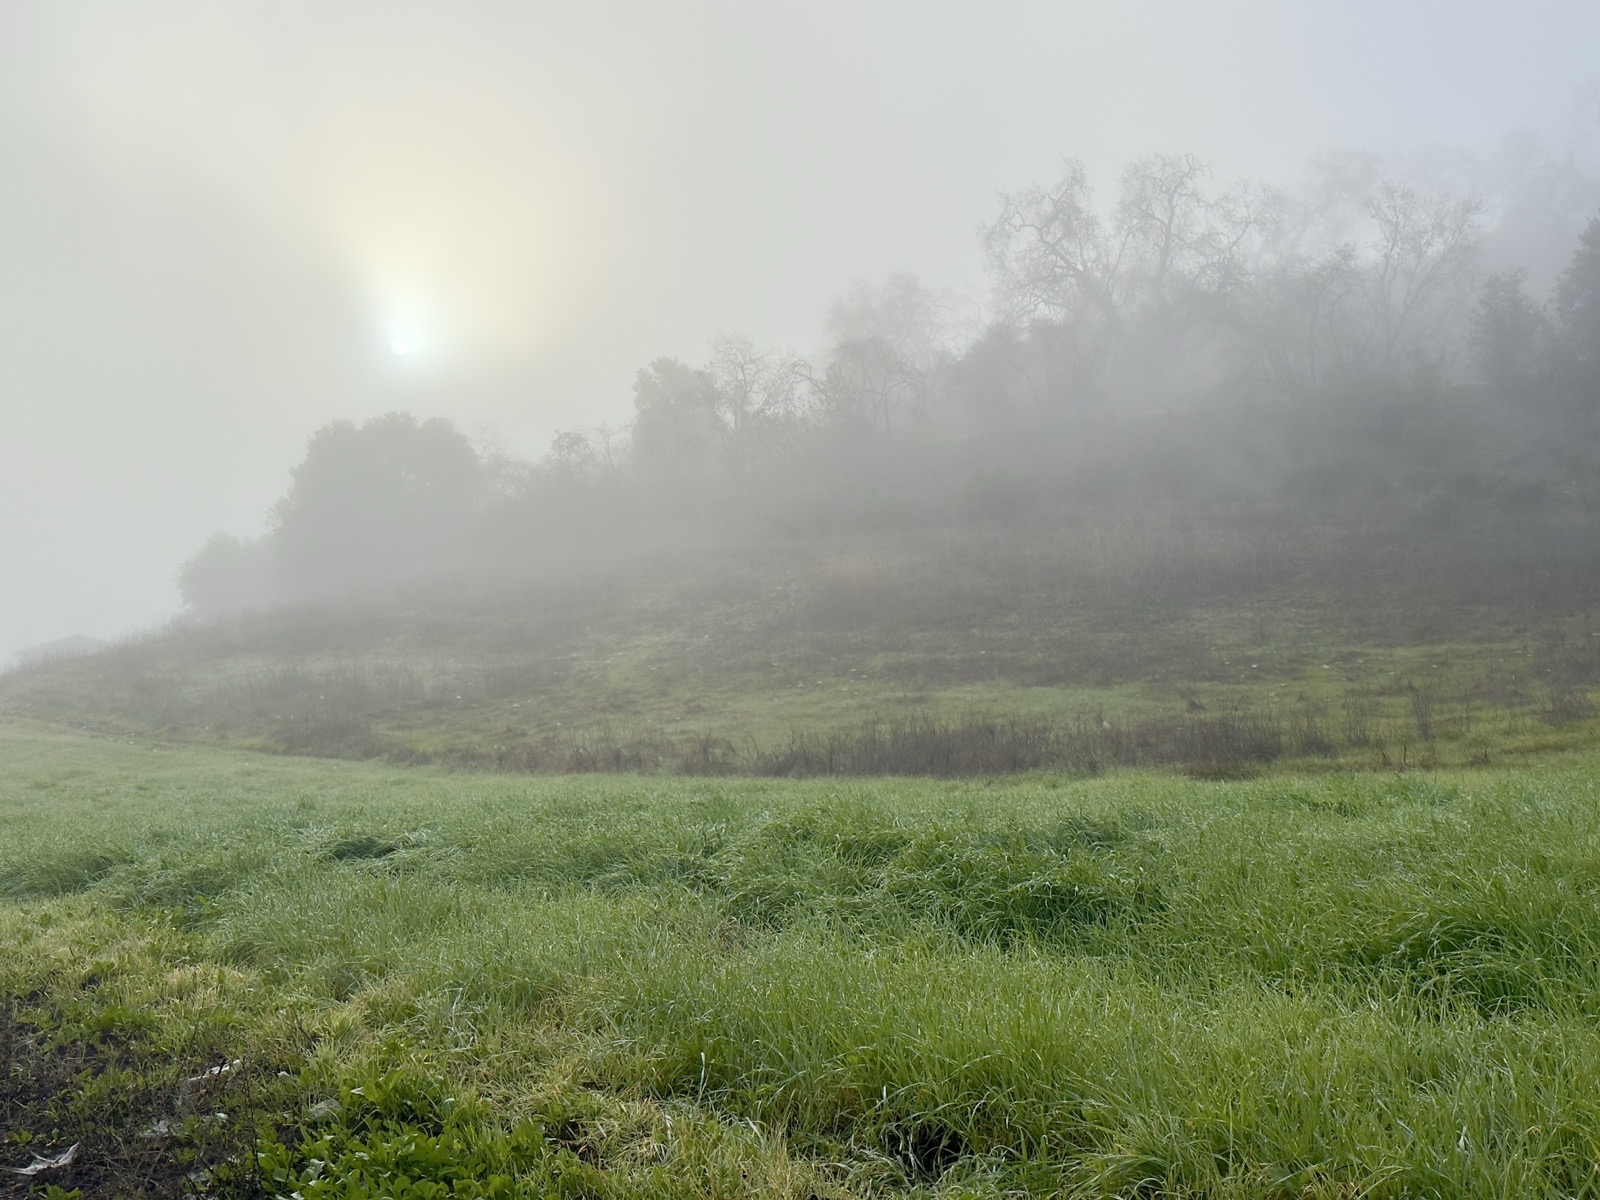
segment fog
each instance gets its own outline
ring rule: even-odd
[[[1599,13],[1589,4],[1147,4],[1017,4],[994,8],[917,2],[863,5],[276,5],[6,6],[0,20],[0,654],[75,633],[112,639],[178,611],[177,571],[216,530],[259,536],[319,427],[401,411],[438,419],[506,455],[538,460],[559,431],[633,421],[637,372],[664,358],[713,365],[739,332],[755,347],[822,360],[855,280],[869,301],[908,271],[938,303],[945,337],[960,347],[1004,308],[979,229],[1001,217],[999,194],[1052,186],[1073,158],[1108,200],[1125,166],[1153,153],[1196,155],[1219,190],[1240,177],[1303,190],[1328,156],[1355,150],[1372,156],[1369,174],[1483,199],[1482,270],[1523,265],[1538,297],[1560,274],[1595,203]]]

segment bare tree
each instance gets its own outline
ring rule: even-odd
[[[1355,246],[1341,243],[1319,256],[1291,254],[1260,265],[1251,287],[1234,292],[1226,309],[1233,337],[1232,352],[1245,379],[1277,395],[1305,397],[1316,392],[1321,385],[1347,371],[1354,340],[1351,313],[1354,297],[1359,293],[1360,279]]]
[[[1386,181],[1379,184],[1364,206],[1372,225],[1371,260],[1365,273],[1370,347],[1376,367],[1387,372],[1400,368],[1436,367],[1443,355],[1450,328],[1474,290],[1483,203],[1475,196],[1453,198],[1442,193],[1424,194],[1408,185]]]
[[[819,380],[807,367],[804,377],[830,423],[884,443],[925,419],[936,375],[952,359],[948,300],[908,274],[894,274],[879,288],[858,282],[831,309],[827,323],[833,340],[823,375]]]
[[[1050,189],[1037,187],[1000,196],[1001,210],[996,220],[981,231],[983,246],[989,257],[1005,316],[1021,324],[1043,317],[1056,319],[1080,317],[1086,308],[1095,312],[1114,336],[1122,324],[1122,251],[1095,210],[1093,193],[1084,164],[1066,159],[1062,176]]]
[[[569,480],[595,481],[615,476],[620,472],[624,441],[619,431],[606,424],[558,432],[552,440],[549,452],[540,465],[548,472]]]
[[[1159,344],[1163,356],[1170,356],[1196,326],[1228,324],[1228,299],[1248,283],[1266,234],[1277,220],[1280,200],[1272,191],[1241,182],[1218,193],[1207,188],[1212,170],[1194,155],[1152,155],[1133,162],[1122,172],[1117,203],[1108,218],[1097,213],[1084,165],[1070,160],[1058,184],[1001,197],[1001,214],[982,234],[1005,314],[1014,322],[1058,321],[1091,325],[1105,341],[1112,362],[1138,338],[1142,345]]]
[[[725,333],[714,340],[707,371],[712,381],[717,438],[726,462],[733,471],[741,472],[782,449],[787,443],[802,409],[800,373],[792,356],[758,349],[746,335]]]

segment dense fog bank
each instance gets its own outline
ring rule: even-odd
[[[1110,196],[1099,197],[1081,165],[1068,162],[1057,182],[1003,196],[980,237],[993,271],[995,317],[980,328],[963,328],[949,299],[906,275],[852,287],[828,314],[829,345],[809,358],[725,335],[699,365],[664,356],[638,370],[628,425],[563,431],[537,463],[471,441],[447,422],[399,413],[317,430],[260,540],[218,534],[182,568],[182,596],[199,616],[442,584],[464,592],[824,537],[894,538],[938,528],[1147,540],[1192,556],[1226,540],[1289,555],[1414,546],[1465,571],[1587,574],[1597,559],[1593,521],[1600,499],[1591,468],[1600,420],[1600,218],[1588,218],[1560,264],[1488,269],[1507,246],[1538,246],[1558,219],[1531,222],[1524,205],[1381,176],[1367,160],[1334,161],[1294,191],[1219,179],[1193,155],[1155,155],[1130,164]]]

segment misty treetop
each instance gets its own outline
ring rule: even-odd
[[[435,573],[457,564],[484,496],[485,466],[473,446],[445,420],[436,418],[420,423],[408,413],[390,413],[359,425],[339,420],[320,429],[309,440],[305,459],[293,470],[290,488],[272,509],[272,531],[258,543],[246,543],[218,533],[182,570],[179,581],[187,603],[202,610],[237,607],[256,597],[340,593],[370,581],[392,582]]]
[[[1600,379],[1600,218],[1589,223],[1569,265],[1560,277],[1553,302],[1557,334],[1554,344],[1553,362],[1562,372],[1571,396],[1581,404],[1593,405],[1597,398],[1597,383]]]
[[[1298,193],[1219,179],[1191,155],[1153,155],[1131,164],[1102,204],[1082,164],[1068,161],[1056,182],[1004,195],[979,236],[993,272],[995,317],[980,328],[956,320],[951,300],[906,274],[852,287],[827,315],[828,346],[811,359],[724,335],[700,366],[663,356],[637,371],[629,425],[560,432],[542,461],[522,462],[475,446],[447,422],[400,413],[318,429],[259,540],[217,534],[179,573],[184,601],[201,615],[449,580],[503,583],[720,547],[778,545],[800,536],[880,536],[911,528],[1050,528],[1129,513],[1250,530],[1355,530],[1389,539],[1421,538],[1481,561],[1587,561],[1600,499],[1591,467],[1600,413],[1600,217],[1591,217],[1544,301],[1531,293],[1528,270],[1485,271],[1485,239],[1503,232],[1481,199],[1335,166]]]

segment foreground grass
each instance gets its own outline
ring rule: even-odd
[[[13,723],[0,726],[0,970],[14,1040],[1,1160],[9,1166],[80,1140],[80,1162],[34,1181],[90,1195],[153,1194],[741,1196],[748,1195],[1586,1196],[1600,1194],[1600,821],[1591,759],[1514,774],[1320,776],[1219,784],[1140,774],[1076,781],[1042,775],[982,783],[691,781],[616,777],[528,780],[128,744]],[[60,1087],[29,1092],[16,1082],[26,1064],[55,1064]]]

